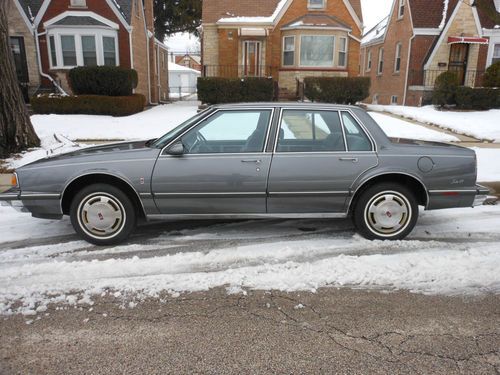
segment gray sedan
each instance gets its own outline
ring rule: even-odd
[[[488,190],[476,184],[477,165],[475,151],[453,145],[389,138],[363,109],[357,107],[316,104],[259,103],[212,106],[156,140],[103,145],[40,160],[19,168],[14,176],[13,188],[1,195],[0,199],[39,218],[56,219],[68,214],[76,232],[89,242],[99,245],[115,244],[125,240],[134,229],[138,220],[172,220],[208,218],[352,218],[359,233],[370,239],[401,239],[408,235],[416,224],[419,205],[428,210],[458,207],[471,207],[484,201]]]

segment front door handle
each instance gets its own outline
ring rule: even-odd
[[[261,162],[261,160],[259,159],[244,159],[242,160],[241,161],[241,162],[246,163],[253,163],[260,164]]]
[[[341,161],[349,161],[353,163],[357,163],[358,162],[358,158],[352,157],[342,157],[338,159]]]

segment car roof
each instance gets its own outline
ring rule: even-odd
[[[349,105],[344,105],[324,103],[298,102],[253,102],[251,103],[242,103],[220,104],[214,105],[213,108],[226,109],[244,108],[267,107],[281,107],[303,109],[308,108],[306,109],[316,108],[343,109],[354,108],[359,109],[360,107]]]

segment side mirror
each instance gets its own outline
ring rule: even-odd
[[[182,142],[179,141],[170,146],[166,151],[168,154],[178,156],[183,155],[185,152],[184,146]]]

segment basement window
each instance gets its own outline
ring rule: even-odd
[[[398,103],[398,96],[394,95],[392,96],[391,97],[391,105],[397,105]]]

